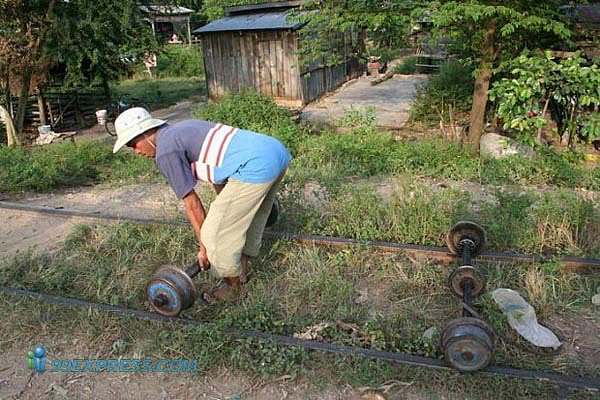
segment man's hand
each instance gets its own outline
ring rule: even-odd
[[[210,269],[210,263],[207,256],[205,246],[201,243],[200,246],[199,251],[197,256],[198,258],[198,262],[201,270],[204,271]]]

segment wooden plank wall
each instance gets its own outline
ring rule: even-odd
[[[205,58],[206,77],[209,96],[212,100],[218,99],[229,92],[239,92],[245,89],[251,88],[276,99],[292,102],[301,102],[302,98],[298,65],[298,58],[296,54],[297,44],[297,36],[294,31],[243,31],[209,33],[202,36],[203,53]]]
[[[335,66],[318,68],[307,72],[301,76],[303,97],[305,102],[310,102],[327,93],[336,89],[346,81],[357,78],[364,73],[364,65],[354,58],[350,58],[344,62]]]
[[[344,62],[334,66],[326,66],[315,63],[307,68],[301,75],[301,81],[303,97],[305,103],[312,101],[329,92],[334,90],[346,81],[357,78],[364,73],[365,66],[357,59],[351,55],[352,34],[349,32],[344,34],[343,41],[344,45],[343,54]],[[359,34],[355,40],[362,40]]]

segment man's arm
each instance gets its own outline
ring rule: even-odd
[[[200,199],[194,190],[191,190],[183,199],[187,216],[192,226],[199,245],[199,249],[198,258],[201,266],[206,268],[210,265],[206,256],[206,250],[201,240],[201,228],[206,216],[206,212]]]

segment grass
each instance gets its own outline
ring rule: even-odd
[[[330,132],[307,136],[300,142],[298,152],[293,163],[295,176],[302,180],[314,180],[334,184],[344,182],[349,177],[370,177],[378,175],[406,174],[436,178],[475,182],[486,185],[549,185],[568,188],[579,187],[594,190],[600,190],[599,166],[591,169],[575,161],[570,161],[553,152],[542,152],[536,159],[514,156],[505,159],[479,158],[475,157],[466,149],[455,143],[433,138],[427,138],[416,141],[397,141],[386,133],[360,128],[345,134]]]
[[[27,302],[0,301],[0,310],[6,315],[21,315],[0,326],[0,334],[8,338],[23,331],[20,344],[34,342],[44,333],[58,337],[66,332],[82,332],[84,342],[126,358],[133,354],[198,359],[205,372],[223,367],[261,379],[271,379],[284,375],[309,381],[378,386],[391,378],[412,382],[415,389],[441,393],[462,393],[482,398],[527,398],[533,393],[545,398],[551,395],[551,388],[540,384],[431,371],[405,367],[397,368],[385,363],[344,356],[333,356],[280,347],[269,342],[233,338],[225,334],[225,328],[255,329],[286,335],[301,332],[323,321],[332,324],[320,333],[323,340],[348,345],[442,357],[436,345],[421,338],[422,332],[433,325],[441,330],[445,322],[457,315],[458,302],[446,292],[445,282],[448,271],[438,264],[413,262],[400,255],[381,254],[360,248],[332,251],[279,241],[266,244],[254,265],[256,273],[248,286],[248,294],[243,301],[224,304],[211,308],[198,303],[184,315],[205,322],[205,326],[197,328],[172,327],[167,330],[155,323],[123,320],[93,312],[71,312]],[[145,309],[142,287],[154,270],[163,263],[184,264],[195,247],[191,229],[121,224],[111,225],[81,226],[71,234],[64,249],[50,256],[26,256],[3,263],[0,269],[0,284],[27,287],[46,292]],[[542,321],[556,315],[576,315],[599,286],[598,279],[561,272],[551,264],[509,267],[490,264],[482,265],[488,279],[488,288],[509,287],[516,289],[535,306]],[[598,373],[597,366],[584,363],[564,365],[561,358],[531,353],[512,336],[502,316],[486,294],[477,301],[477,307],[503,339],[498,345],[495,359],[502,365],[542,368],[559,368],[566,373]],[[46,321],[35,335],[28,328],[42,317]],[[201,290],[215,283],[202,276],[196,279]],[[9,341],[0,344],[8,349]]]
[[[164,108],[185,100],[196,102],[204,101],[206,97],[206,88],[204,79],[201,77],[170,77],[172,78],[148,79],[134,79],[121,81],[112,88],[114,97],[121,96],[131,97],[139,99],[145,103],[152,109]]]
[[[398,181],[383,194],[378,192],[375,185],[370,182],[347,184],[330,191],[327,199],[321,200],[318,207],[306,200],[303,186],[295,187],[292,182],[286,186],[283,219],[279,226],[287,230],[368,240],[382,240],[396,242],[443,246],[448,227],[460,220],[467,219],[479,222],[488,232],[490,248],[499,251],[514,251],[537,254],[564,254],[600,257],[600,242],[598,232],[600,225],[600,211],[592,201],[565,190],[540,193],[533,191],[500,191],[492,192],[480,199],[463,189],[447,188],[428,189],[421,183],[407,179]]]
[[[448,121],[451,109],[455,120],[456,120],[459,113],[468,111],[470,107],[472,98],[474,81],[472,68],[459,62],[451,61],[444,64],[440,67],[439,73],[431,76],[427,83],[420,87],[417,91],[415,100],[411,107],[410,114],[410,121],[433,125],[438,123],[441,117],[444,121]]]
[[[92,184],[105,181],[134,182],[142,180],[157,180],[157,174],[152,161],[124,152],[113,154],[111,145],[87,141],[75,143],[60,143],[30,149],[22,148],[11,148],[0,146],[0,192],[10,193],[28,191],[47,192],[58,188]]]
[[[320,332],[323,341],[441,358],[437,343],[423,339],[421,334],[431,326],[441,330],[446,322],[458,315],[459,303],[446,289],[447,267],[423,260],[413,260],[398,254],[381,254],[360,246],[336,251],[282,241],[266,242],[255,264],[245,300],[209,307],[198,302],[183,315],[206,323],[203,327],[188,328],[119,319],[94,312],[71,311],[27,301],[0,300],[0,312],[10,317],[0,327],[0,350],[33,344],[46,334],[67,352],[70,345],[63,338],[79,331],[84,343],[107,356],[153,356],[197,358],[204,374],[222,367],[265,380],[284,376],[318,385],[325,383],[378,386],[393,378],[412,383],[410,390],[435,396],[501,399],[549,398],[554,395],[552,388],[543,384],[402,367],[348,356],[335,356],[284,348],[265,341],[232,338],[224,333],[227,328],[254,329],[285,335],[297,334],[326,321],[329,325]],[[598,169],[588,171],[575,162],[552,154],[542,154],[537,160],[478,160],[456,145],[430,139],[417,142],[398,142],[374,129],[368,116],[347,118],[348,134],[325,132],[315,134],[294,124],[288,114],[261,98],[253,97],[249,101],[232,98],[222,107],[212,105],[201,110],[200,115],[250,129],[266,131],[281,138],[294,150],[295,160],[281,191],[284,212],[275,229],[358,238],[441,245],[449,225],[465,217],[481,223],[489,233],[490,248],[498,250],[600,256],[600,212],[594,202],[567,190],[544,191],[497,188],[482,200],[466,190],[425,185],[423,176],[485,183],[548,184],[556,186],[598,188]],[[55,294],[144,309],[143,286],[160,264],[186,265],[197,250],[190,227],[142,226],[131,224],[79,225],[66,240],[64,248],[52,254],[24,254],[13,259],[0,261],[0,285],[20,286]],[[117,179],[130,180],[156,179],[156,172],[147,160],[123,153],[113,157],[109,147],[94,143],[64,144],[31,151],[0,148],[0,174],[3,191],[48,190],[58,186]],[[529,265],[481,264],[486,276],[488,292],[501,286],[516,289],[535,307],[541,322],[557,318],[568,322],[588,319],[590,298],[600,289],[598,278],[561,271],[555,262]],[[476,307],[499,335],[494,359],[501,365],[559,370],[564,373],[599,375],[598,364],[587,360],[582,352],[571,351],[557,356],[535,353],[514,334],[488,294],[477,299]],[[317,207],[304,199],[305,182],[320,182],[329,197]],[[395,174],[398,182],[386,195],[376,190],[369,179]],[[202,275],[195,280],[201,291],[214,285],[216,280]]]
[[[408,75],[415,74],[416,71],[417,57],[411,56],[413,57],[406,57],[402,62],[402,63],[397,65],[394,69],[395,73]]]
[[[357,178],[367,178],[382,175],[406,175],[475,182],[486,185],[549,185],[561,188],[581,188],[600,191],[600,167],[586,167],[579,159],[550,151],[541,151],[537,157],[532,159],[515,156],[504,159],[477,158],[458,144],[435,138],[401,141],[395,140],[389,133],[376,130],[372,114],[356,112],[349,114],[342,122],[348,131],[345,135],[330,131],[312,132],[306,127],[295,123],[288,111],[278,107],[269,99],[250,92],[240,96],[231,96],[217,104],[209,104],[199,108],[195,116],[273,135],[283,141],[295,156],[289,172],[296,185],[301,185],[309,181],[317,181],[328,187],[338,187]],[[62,187],[95,182],[119,180],[125,177],[136,177],[138,181],[155,178],[157,173],[144,170],[151,163],[126,155],[111,156],[106,145],[61,144],[31,150],[0,148],[0,190],[11,192],[25,190],[46,191]],[[136,81],[137,89],[141,90],[144,82]],[[147,81],[147,85],[159,85],[159,81]]]

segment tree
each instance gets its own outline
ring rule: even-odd
[[[251,4],[263,3],[273,1],[271,0],[204,0],[202,3],[202,8],[201,12],[208,21],[212,21],[223,17],[225,8],[232,6],[244,5]]]
[[[53,15],[57,0],[44,1],[0,0],[0,57],[3,61],[4,85],[9,93],[11,89],[11,77],[15,79],[19,94],[15,123],[17,132],[21,133],[23,126],[26,104],[32,80],[48,62],[44,52],[44,47],[46,43],[48,33],[53,27]]]
[[[571,36],[571,31],[561,19],[558,7],[564,2],[559,0],[539,1],[524,0],[494,1],[472,0],[463,2],[449,1],[432,10],[432,19],[439,35],[448,35],[465,52],[471,54],[477,66],[468,136],[468,140],[473,146],[478,151],[485,120],[485,113],[488,100],[488,90],[494,69],[500,62],[514,57],[525,48],[539,48],[545,45],[567,39]]]
[[[67,85],[103,83],[107,86],[107,81],[116,78],[125,67],[124,58],[140,59],[146,51],[153,49],[155,45],[150,26],[143,21],[138,2],[131,0],[114,1],[106,0],[79,0],[75,1],[53,0],[0,0],[0,79],[8,97],[11,91],[18,94],[18,101],[15,123],[18,134],[22,135],[26,105],[29,94],[43,82],[52,66],[58,66],[63,72]]]
[[[348,40],[345,33],[363,34],[368,46],[354,46],[353,51],[355,56],[364,57],[370,52],[384,55],[390,51],[403,45],[410,26],[410,16],[413,9],[423,6],[424,1],[412,0],[389,0],[384,2],[375,0],[352,0],[348,1],[330,0],[308,0],[303,5],[298,19],[306,23],[300,34],[306,39],[300,42],[300,55],[306,64],[316,60],[323,59],[326,64],[334,64],[340,61],[342,56],[338,51],[344,48],[341,43]]]

